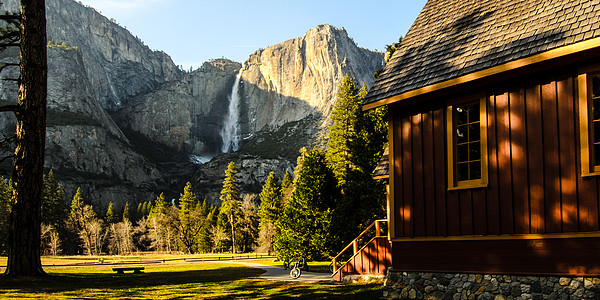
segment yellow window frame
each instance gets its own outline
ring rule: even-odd
[[[591,68],[581,70],[585,73],[580,73],[578,76],[578,98],[579,114],[580,136],[581,166],[582,177],[591,176],[596,176],[600,175],[600,164],[594,166],[592,157],[593,153],[591,125],[592,113],[592,106],[591,102],[592,98],[592,77],[595,75],[600,75],[598,71],[600,66],[596,66]],[[596,69],[596,73],[591,73],[592,69]]]
[[[456,150],[456,142],[455,140],[456,126],[454,110],[457,107],[475,104],[475,101],[461,101],[451,105],[448,105],[446,113],[447,117],[447,122],[446,126],[447,132],[447,160],[448,164],[447,168],[448,178],[448,190],[452,190],[478,188],[487,187],[488,183],[488,162],[487,139],[487,105],[486,97],[479,97],[480,130],[481,164],[481,178],[478,179],[459,181],[457,173]]]

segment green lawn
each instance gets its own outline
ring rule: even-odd
[[[5,299],[41,298],[46,299],[89,299],[112,298],[145,299],[270,299],[296,298],[317,299],[376,299],[382,297],[381,285],[329,283],[302,283],[269,281],[258,278],[264,271],[238,265],[206,263],[179,263],[168,265],[146,265],[145,273],[117,275],[111,270],[112,266],[67,267],[63,268],[51,267],[46,268],[47,277],[38,279],[25,279],[15,280],[0,277],[0,298]]]

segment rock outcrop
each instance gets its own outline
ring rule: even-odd
[[[81,53],[74,48],[60,47],[48,47],[48,105],[46,139],[46,150],[45,169],[53,169],[62,184],[67,198],[72,197],[78,187],[82,188],[87,198],[100,208],[104,207],[111,201],[120,206],[126,201],[135,202],[151,200],[157,187],[163,180],[155,165],[139,154],[97,100],[87,76]],[[3,82],[0,88],[3,98],[16,103],[16,84]],[[15,134],[15,118],[9,115],[2,115],[2,130],[5,135]],[[3,79],[18,76],[18,68],[2,74]],[[6,60],[16,61],[16,58],[7,57]]]
[[[208,203],[220,205],[220,193],[228,164],[233,161],[240,171],[238,175],[239,180],[242,191],[246,194],[259,194],[265,181],[272,170],[281,181],[286,171],[293,172],[295,164],[286,159],[266,158],[260,156],[235,153],[230,153],[217,156],[209,162],[200,166],[192,180],[192,184],[198,191],[200,197],[207,200]]]
[[[368,85],[373,83],[373,73],[382,67],[383,54],[357,47],[345,30],[328,25],[321,25],[310,30],[302,37],[294,39],[257,51],[249,57],[243,66],[227,60],[215,60],[204,64],[200,69],[185,75],[182,79],[166,84],[156,91],[135,97],[127,102],[119,112],[119,124],[141,133],[151,140],[194,155],[211,157],[219,152],[221,144],[221,130],[227,110],[228,101],[237,71],[242,67],[240,87],[240,124],[242,144],[250,143],[255,146],[245,149],[256,155],[260,155],[260,144],[266,134],[280,135],[283,125],[293,122],[297,124],[311,124],[305,132],[293,131],[299,134],[293,144],[295,149],[290,149],[291,143],[270,139],[269,149],[281,152],[284,158],[291,151],[297,155],[298,149],[313,142],[320,132],[316,130],[329,115],[342,78],[347,74]],[[258,135],[263,136],[261,140],[253,139]]]
[[[360,83],[365,83],[368,87],[374,83],[373,73],[383,67],[383,54],[358,47],[348,35],[344,28],[339,29],[329,25],[319,25],[306,33],[303,37],[292,39],[253,53],[246,62],[242,73],[243,87],[242,93],[246,109],[244,132],[252,133],[269,128],[277,128],[286,123],[300,120],[310,115],[318,115],[324,118],[328,117],[334,102],[342,78],[347,74],[355,78]]]
[[[158,185],[162,183],[162,178],[155,165],[149,162],[144,156],[140,155],[97,101],[91,84],[87,78],[82,57],[78,51],[51,46],[48,50],[49,71],[48,76],[48,110],[46,148],[47,152],[45,166],[54,170],[64,187],[67,195],[73,195],[77,187],[81,187],[87,197],[100,207],[104,207],[111,201],[120,207],[125,201],[135,202],[151,200]]]
[[[53,169],[66,191],[68,200],[79,186],[99,210],[104,209],[110,201],[118,204],[151,200],[158,192],[165,192],[167,197],[176,197],[186,181],[191,181],[201,195],[217,204],[226,166],[232,160],[238,164],[244,193],[258,193],[269,172],[274,171],[281,178],[285,171],[293,169],[299,148],[313,144],[321,133],[336,96],[341,79],[347,74],[368,85],[372,84],[374,71],[382,67],[383,54],[357,47],[343,28],[322,25],[310,30],[303,36],[257,51],[243,64],[222,59],[208,61],[198,70],[188,73],[181,71],[164,52],[151,50],[125,29],[92,9],[72,0],[47,0],[48,39],[48,103],[46,168]],[[222,142],[221,132],[228,110],[230,94],[240,71],[239,94],[241,100],[239,118],[241,147],[238,153],[220,154]],[[13,81],[0,81],[0,102],[16,102],[17,86]],[[0,118],[0,132],[8,136],[14,134],[15,118],[5,113]],[[11,49],[0,53],[0,61],[18,61],[18,51]],[[18,78],[18,67],[2,71],[1,77]],[[18,10],[19,0],[5,0],[3,9]],[[10,162],[0,163],[0,173],[7,175],[10,171]]]
[[[213,156],[220,152],[221,140],[220,134],[224,118],[227,113],[229,95],[237,73],[242,65],[225,59],[219,59],[203,63],[202,67],[190,73],[186,74],[180,79],[166,84],[156,91],[132,98],[117,114],[118,121],[120,125],[140,133],[149,139],[153,141],[195,156]]]
[[[155,90],[163,83],[179,78],[183,72],[179,70],[166,53],[159,51],[153,51],[138,38],[133,36],[129,31],[103,16],[93,9],[72,0],[47,0],[46,4],[47,26],[47,36],[50,43],[75,47],[81,52],[88,79],[93,87],[93,91],[98,101],[107,109],[113,109],[119,107],[130,97]],[[18,11],[20,0],[5,0],[3,9]]]

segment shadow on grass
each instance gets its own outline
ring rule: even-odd
[[[115,274],[108,268],[50,270],[50,274],[43,278],[13,279],[0,277],[0,298],[72,298],[83,299],[118,298],[179,299],[183,298],[192,299],[276,299],[295,298],[318,299],[372,299],[381,297],[381,285],[346,284],[336,283],[305,283],[270,281],[258,278],[264,271],[243,266],[205,265],[183,265],[166,267],[148,267],[145,274]]]

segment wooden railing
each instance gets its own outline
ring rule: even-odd
[[[361,248],[359,248],[359,241],[375,226],[375,236],[372,238],[387,236],[387,234],[383,235],[381,233],[381,223],[387,222],[387,219],[383,219],[381,220],[377,220],[375,221],[357,237],[342,250],[337,256],[333,258],[332,262],[333,270],[334,275],[338,270],[338,263],[340,258],[348,249],[353,248],[353,256],[357,254]],[[368,239],[369,242],[372,239]],[[348,259],[344,264],[348,262]],[[344,266],[342,265],[340,268]]]

